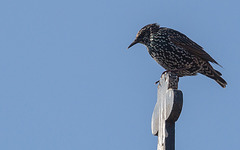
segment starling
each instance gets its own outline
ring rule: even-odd
[[[160,27],[157,23],[151,24],[145,26],[138,32],[134,41],[130,44],[129,48],[138,43],[144,44],[146,46],[149,53],[153,59],[165,69],[169,72],[174,72],[179,77],[196,75],[198,73],[205,75],[210,78],[213,79],[220,85],[224,88],[226,87],[227,83],[221,76],[222,74],[218,71],[213,68],[209,62],[215,63],[220,66],[208,53],[203,50],[203,48],[183,34],[175,30],[168,28],[164,27]]]

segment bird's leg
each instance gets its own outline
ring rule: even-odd
[[[185,70],[183,69],[177,69],[175,70],[167,70],[163,72],[161,76],[166,73],[172,73],[176,74],[176,75],[178,78],[183,76],[181,74],[180,76],[178,72]],[[160,80],[159,80],[155,82],[155,85],[159,83],[160,85]]]
[[[177,69],[168,71],[166,71],[174,74],[178,77],[183,77],[183,74],[186,74],[187,70],[186,68],[181,68],[179,69]],[[164,74],[166,72],[165,70]]]
[[[173,72],[173,70],[167,70],[163,72],[161,76],[166,73]]]

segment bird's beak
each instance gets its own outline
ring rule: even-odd
[[[134,45],[138,43],[138,42],[139,41],[135,40],[129,45],[128,49]]]

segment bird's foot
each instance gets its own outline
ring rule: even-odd
[[[175,77],[175,74],[177,78],[182,77],[181,75],[177,75],[177,71],[179,70],[167,70],[163,72],[161,76],[161,78],[163,74],[168,73],[173,74]],[[155,82],[155,85],[158,84],[160,85],[160,80],[159,80]]]
[[[171,70],[167,70],[163,72],[161,76],[165,74],[166,73],[170,73],[175,72]]]
[[[167,70],[163,72],[161,76],[166,73],[173,72],[169,70]],[[155,86],[157,84],[160,84],[160,80],[159,80],[155,82]]]
[[[175,76],[180,77],[181,77],[183,76],[179,74],[179,71],[182,71],[182,69],[178,69],[174,70],[167,70],[163,72],[161,76],[166,73],[168,73]]]
[[[172,72],[171,70],[167,70],[162,73],[163,74],[167,73]]]

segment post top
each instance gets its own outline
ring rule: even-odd
[[[163,122],[169,122],[173,123],[176,122],[180,115],[182,109],[183,101],[183,96],[181,91],[177,90],[178,86],[178,83],[179,79],[177,75],[173,73],[169,72],[166,72],[162,74],[162,75],[159,82],[158,89],[157,102],[154,109],[152,117],[152,134],[154,135],[158,135],[158,133],[162,131],[158,128],[162,121]]]
[[[167,71],[163,73],[160,79],[160,83],[159,81],[160,86],[167,86],[164,88],[168,89],[172,88],[173,89],[178,89],[178,83],[179,79],[177,75],[176,74],[172,72],[167,72]]]

